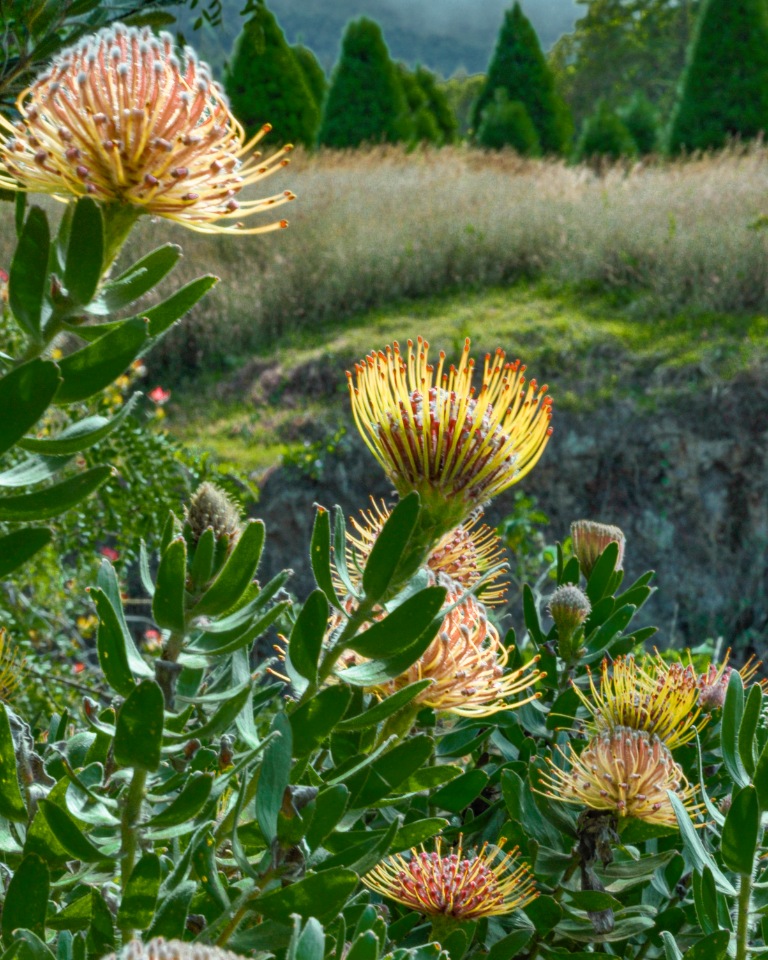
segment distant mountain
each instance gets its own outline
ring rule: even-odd
[[[511,4],[509,0],[405,0],[267,0],[291,43],[300,42],[312,48],[327,71],[331,70],[338,56],[340,41],[346,22],[363,14],[379,22],[393,57],[413,65],[418,62],[448,78],[458,70],[474,73],[484,72],[490,59],[504,12]],[[178,17],[186,37],[217,70],[221,68],[242,25],[239,13],[244,0],[222,0],[222,25],[216,28],[205,26],[197,32],[190,29],[198,14],[183,9]],[[547,50],[560,35],[571,30],[579,14],[576,0],[522,0],[522,5],[537,31],[543,47]]]

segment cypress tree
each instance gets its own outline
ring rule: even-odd
[[[375,21],[363,17],[348,24],[342,42],[341,57],[334,70],[326,102],[318,139],[321,144],[336,148],[355,147],[367,142],[395,142],[409,138],[410,126],[407,103],[395,66],[390,57],[379,26]]]
[[[687,150],[720,148],[732,137],[750,139],[768,130],[768,7],[764,0],[704,0],[697,21],[670,126],[668,148],[671,153]]]
[[[328,82],[323,68],[312,50],[301,44],[294,44],[291,49],[304,75],[305,80],[319,110],[321,111],[328,88]]]
[[[585,119],[575,151],[575,158],[581,162],[601,157],[616,159],[635,154],[637,150],[636,145],[629,131],[618,115],[605,100],[600,100],[593,114]]]
[[[320,119],[320,112],[301,70],[274,16],[262,0],[257,0],[252,14],[235,42],[231,59],[225,71],[224,84],[234,113],[251,136],[267,121],[274,125],[273,141],[299,143],[310,146],[314,143]]]
[[[534,28],[523,13],[518,1],[511,9],[506,11],[485,82],[474,108],[473,126],[476,131],[481,121],[483,110],[494,101],[495,91],[499,87],[506,90],[510,101],[519,101],[523,103],[537,131],[542,149],[545,153],[562,153],[568,150],[572,133],[572,127],[569,110],[556,89],[553,75],[546,62]]]
[[[618,111],[618,115],[632,137],[640,154],[646,155],[654,152],[658,146],[659,133],[657,113],[650,101],[642,93],[637,92],[625,107]]]
[[[523,103],[519,101],[510,101],[507,92],[504,88],[497,88],[494,101],[486,106],[483,111],[477,134],[477,140],[480,145],[489,149],[501,149],[508,146],[524,156],[534,156],[540,153],[540,146],[537,132]]]
[[[445,91],[438,83],[436,75],[423,66],[417,65],[414,75],[426,98],[428,107],[436,122],[439,133],[439,143],[444,144],[454,143],[458,138],[458,120]]]
[[[415,144],[422,143],[438,143],[441,139],[441,134],[435,118],[430,109],[426,95],[414,73],[403,63],[397,63],[398,74],[406,101],[410,118],[410,142]]]

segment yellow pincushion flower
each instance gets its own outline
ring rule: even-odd
[[[284,220],[244,230],[240,218],[275,208],[293,198],[289,190],[263,199],[241,200],[240,193],[285,164],[290,145],[264,160],[252,149],[271,127],[267,124],[247,143],[242,126],[233,116],[221,87],[211,79],[208,67],[187,47],[182,58],[175,55],[173,38],[167,32],[155,37],[149,29],[115,25],[87,37],[60,53],[45,72],[16,100],[20,119],[15,123],[0,115],[0,188],[50,193],[61,199],[89,195],[101,202],[128,205],[146,213],[166,217],[203,233],[259,233],[287,225]]]
[[[593,726],[597,733],[622,726],[655,734],[671,750],[693,739],[697,731],[696,723],[702,711],[698,705],[699,691],[694,668],[677,662],[667,665],[658,654],[655,658],[645,658],[640,664],[633,656],[619,657],[611,664],[605,658],[602,663],[599,690],[590,672],[590,697],[575,686],[576,692],[593,717]]]
[[[501,540],[492,528],[481,523],[482,511],[478,511],[471,518],[444,535],[429,554],[425,565],[436,576],[443,575],[466,591],[470,591],[487,576],[480,594],[485,605],[503,604],[508,584],[504,579],[504,558]],[[355,532],[347,532],[348,545],[346,559],[348,571],[354,580],[358,572],[361,577],[374,543],[391,513],[384,502],[377,503],[372,499],[372,509],[360,511],[361,519],[350,518]],[[341,584],[337,583],[337,592],[343,592]]]
[[[457,594],[446,597],[447,605],[455,604],[446,615],[438,634],[421,657],[402,674],[388,683],[374,686],[369,689],[382,699],[415,682],[426,679],[432,683],[417,695],[413,703],[466,717],[486,717],[505,710],[513,710],[537,698],[540,694],[530,693],[522,700],[514,700],[516,696],[530,690],[544,675],[536,666],[538,657],[517,670],[508,670],[509,653],[501,641],[498,631],[488,619],[483,606],[470,596],[459,603]],[[354,666],[364,659],[350,650],[341,657],[344,666]]]
[[[478,507],[524,477],[537,463],[551,435],[551,400],[534,379],[526,384],[520,360],[508,363],[502,350],[486,355],[481,384],[472,386],[475,362],[469,355],[470,342],[467,338],[458,367],[446,365],[445,353],[441,352],[436,367],[429,362],[429,344],[419,337],[415,345],[409,339],[406,357],[402,357],[398,344],[367,356],[347,375],[354,419],[366,443],[402,497],[415,489],[440,536],[464,521]]]
[[[501,849],[506,840],[501,839],[498,847],[485,843],[479,852],[464,852],[460,836],[457,849],[443,856],[440,837],[436,842],[434,852],[413,848],[409,860],[399,854],[387,858],[361,879],[372,890],[427,916],[446,916],[463,922],[490,916],[507,914],[529,903],[538,896],[532,874],[525,863],[517,864],[515,859],[519,851],[517,847],[506,853]]]
[[[677,821],[667,791],[675,792],[684,804],[692,809],[693,790],[682,771],[661,739],[644,731],[617,727],[600,733],[592,738],[579,756],[569,743],[567,750],[559,749],[562,756],[570,762],[570,770],[564,770],[548,758],[549,773],[541,777],[541,785],[547,788],[546,795],[567,803],[582,805],[590,809],[611,812],[618,818],[631,817],[655,824],[677,827]]]

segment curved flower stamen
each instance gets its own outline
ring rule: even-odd
[[[525,863],[516,864],[515,859],[519,852],[517,847],[508,852],[502,850],[505,839],[501,839],[498,846],[485,843],[479,852],[463,853],[461,836],[456,851],[443,856],[440,837],[436,841],[434,852],[413,848],[409,860],[399,854],[387,858],[361,879],[368,888],[428,916],[445,916],[464,921],[508,913],[529,903],[538,896],[532,874]]]
[[[524,477],[536,465],[551,435],[551,402],[546,385],[540,387],[534,379],[526,385],[524,364],[506,362],[504,351],[486,355],[480,388],[472,386],[475,363],[469,356],[470,342],[467,338],[459,365],[446,367],[446,356],[441,350],[436,368],[428,360],[429,344],[419,336],[416,345],[409,339],[407,356],[402,357],[398,344],[369,355],[355,366],[355,374],[347,373],[353,416],[364,440],[402,496],[417,489],[424,507],[438,519],[443,534],[468,517],[479,506]]]
[[[561,754],[571,765],[567,771],[558,766],[548,757],[549,773],[541,777],[541,785],[547,788],[546,795],[567,803],[582,805],[594,810],[610,811],[619,818],[632,817],[651,823],[676,827],[677,821],[667,791],[673,791],[693,813],[693,789],[668,749],[659,738],[645,732],[616,726],[613,730],[601,732],[590,741],[579,756],[569,743],[566,750],[558,748]]]
[[[101,202],[127,204],[149,214],[170,218],[202,233],[260,233],[288,225],[283,220],[245,230],[240,219],[276,207],[294,198],[290,190],[261,199],[241,200],[241,191],[285,165],[289,145],[263,160],[253,148],[271,128],[268,123],[247,143],[242,127],[230,111],[225,94],[189,47],[179,59],[170,33],[155,37],[151,31],[118,24],[87,37],[57,55],[48,70],[17,98],[20,119],[15,123],[0,115],[0,186],[6,189],[45,192],[62,199],[89,195]],[[229,227],[218,221],[239,221]]]

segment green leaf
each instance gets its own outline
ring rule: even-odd
[[[115,761],[121,766],[150,771],[156,770],[160,763],[163,728],[163,717],[164,703],[162,691],[156,682],[151,680],[143,680],[128,696],[117,714],[114,748]]]
[[[10,945],[12,932],[17,929],[29,930],[42,940],[45,940],[45,921],[48,902],[50,882],[49,870],[43,859],[36,854],[27,854],[15,872],[6,890],[2,914],[2,935],[6,944]]]
[[[587,646],[589,653],[588,660],[593,660],[601,656],[603,652],[620,634],[630,622],[636,610],[635,605],[627,604],[617,609],[606,622],[601,625],[588,639]]]
[[[314,814],[306,834],[306,840],[311,850],[316,849],[334,829],[346,811],[349,797],[349,790],[343,785],[339,784],[322,789],[316,798]]]
[[[31,931],[19,928],[13,932],[13,942],[11,946],[3,955],[3,960],[54,960],[53,953],[37,935]]]
[[[111,420],[101,416],[88,417],[69,426],[55,437],[43,439],[23,437],[18,444],[24,450],[48,456],[67,456],[85,450],[109,436],[134,409],[141,394],[136,392],[120,409]]]
[[[526,583],[523,588],[523,609],[525,625],[532,639],[537,646],[541,645],[545,642],[546,638],[541,628],[538,612],[532,590]]]
[[[743,715],[739,726],[738,739],[739,756],[748,775],[753,778],[756,769],[758,744],[756,734],[762,711],[763,701],[763,694],[760,684],[754,684],[751,688],[747,697]]]
[[[323,590],[317,588],[308,597],[297,618],[290,635],[288,650],[290,661],[296,671],[303,677],[311,682],[316,682],[319,656],[328,622],[328,600]]]
[[[36,358],[17,367],[0,379],[0,410],[4,411],[0,423],[0,454],[4,453],[22,439],[25,433],[34,426],[49,406],[58,388],[60,381],[59,369],[54,362]]]
[[[22,565],[36,553],[51,542],[52,536],[52,531],[44,527],[26,527],[1,537],[0,538],[0,579],[4,578],[9,574]]]
[[[444,587],[432,586],[421,590],[404,601],[383,619],[374,623],[351,640],[347,646],[366,658],[388,658],[405,650],[432,626],[431,637],[436,635],[442,622],[442,618],[434,622],[445,602],[446,592]]]
[[[61,807],[47,800],[43,800],[41,804],[45,818],[51,831],[56,839],[71,857],[86,863],[98,863],[110,858],[106,856],[85,837],[75,822]]]
[[[345,589],[353,596],[357,596],[359,591],[355,587],[350,578],[346,562],[346,548],[347,540],[343,509],[337,505],[334,509],[334,529],[333,552],[334,565]]]
[[[96,607],[99,621],[97,636],[97,651],[100,664],[109,685],[120,695],[127,696],[135,689],[135,680],[130,667],[124,636],[118,616],[106,595],[100,588],[92,588],[89,594]]]
[[[0,521],[35,521],[51,518],[68,510],[86,498],[108,479],[112,472],[112,468],[108,466],[99,466],[76,475],[37,492],[0,498]]]
[[[348,708],[353,693],[342,685],[336,685],[325,689],[302,705],[289,716],[293,737],[293,750],[295,757],[300,758],[308,755],[319,746],[334,729]],[[322,602],[327,603],[324,596]]]
[[[233,551],[217,577],[195,606],[194,615],[216,616],[227,611],[239,601],[255,576],[264,543],[265,531],[263,521],[258,520],[247,523]]]
[[[729,896],[736,896],[737,892],[731,883],[722,872],[712,856],[706,851],[685,807],[677,794],[670,790],[667,793],[674,810],[683,842],[690,856],[694,866],[701,872],[706,867],[711,870],[716,885],[719,890]]]
[[[753,778],[761,811],[764,812],[768,811],[768,742],[767,742],[758,759]]]
[[[733,670],[730,675],[722,714],[721,729],[721,746],[724,763],[730,775],[738,787],[744,787],[750,782],[749,777],[744,767],[738,747],[738,733],[744,711],[744,693],[742,679],[737,671]]]
[[[436,809],[447,810],[454,813],[459,813],[463,810],[474,800],[479,796],[488,783],[488,777],[482,770],[472,769],[458,777],[432,795],[430,799],[430,805]]]
[[[235,721],[249,699],[252,687],[252,682],[250,678],[239,687],[230,690],[228,698],[224,700],[220,708],[199,727],[178,734],[166,732],[165,737],[166,742],[171,744],[180,743],[185,743],[192,738],[204,739],[226,731]]]
[[[683,955],[678,948],[672,934],[667,931],[662,931],[661,935],[664,945],[666,960],[682,960]]]
[[[310,556],[313,573],[318,586],[326,596],[330,604],[337,608],[341,608],[334,586],[331,568],[331,550],[330,513],[323,507],[317,505],[310,547]]]
[[[120,929],[146,930],[152,922],[158,897],[161,875],[160,858],[154,854],[145,854],[134,866],[119,905],[117,917],[117,924]]]
[[[323,960],[325,953],[325,934],[321,924],[312,916],[307,922],[305,927],[301,934],[289,947],[286,960]],[[295,917],[295,934],[298,934],[300,921]]]
[[[399,563],[417,523],[420,511],[419,494],[412,492],[402,499],[393,510],[376,539],[367,560],[363,574],[363,589],[368,600],[375,603],[380,600],[389,588]]]
[[[189,778],[180,794],[176,797],[168,807],[148,820],[145,826],[154,828],[172,826],[191,820],[197,815],[204,806],[210,795],[213,780],[211,774],[202,774],[196,773]]]
[[[292,751],[292,731],[288,717],[282,712],[275,715],[270,729],[280,735],[269,743],[264,753],[255,800],[256,815],[259,827],[267,843],[271,843],[277,835],[278,816],[283,802],[283,798],[290,779]]]
[[[298,914],[304,918],[314,916],[322,923],[326,923],[333,919],[342,908],[357,884],[359,878],[353,871],[343,868],[337,868],[309,876],[283,889],[260,898],[254,902],[254,910],[264,917],[288,923],[292,914]]]
[[[32,486],[49,480],[68,463],[70,457],[41,457],[36,456],[26,458],[7,470],[0,473],[0,487],[5,488]]]
[[[687,950],[683,956],[683,960],[723,960],[726,956],[731,934],[726,930],[719,930],[702,939],[696,944]]]
[[[0,701],[0,815],[13,822],[26,822],[28,818],[26,807],[20,788],[17,771],[17,763],[14,745],[7,713],[7,706]]]
[[[208,657],[232,654],[241,648],[251,644],[267,630],[282,614],[291,605],[291,601],[287,600],[276,604],[262,616],[255,620],[245,631],[236,630],[231,632],[235,635],[230,638],[228,634],[217,634],[205,636],[193,643],[188,644],[185,649],[185,653],[200,653]]]
[[[427,649],[440,628],[441,622],[437,617],[432,622],[429,628],[423,632],[407,647],[390,658],[365,662],[343,670],[337,670],[336,675],[345,682],[355,686],[369,687],[383,684],[403,674]]]
[[[180,633],[185,631],[186,543],[183,536],[173,540],[163,552],[157,574],[152,605],[152,616],[159,627]]]
[[[359,730],[374,726],[390,717],[408,704],[432,683],[428,678],[411,684],[405,687],[373,706],[370,706],[361,713],[341,721],[337,726],[339,730]]]
[[[369,930],[362,933],[355,939],[346,955],[346,960],[378,960],[379,954],[379,942],[374,932]],[[458,955],[454,952],[453,956],[456,956],[458,960]]]
[[[611,587],[618,559],[619,547],[618,542],[612,541],[605,547],[593,568],[587,584],[587,595],[592,604],[596,603],[607,594],[612,592]]]
[[[514,931],[495,943],[490,949],[488,953],[488,960],[513,960],[522,951],[533,935],[534,931],[531,927],[530,929],[522,929]]]
[[[143,317],[149,322],[149,334],[153,341],[164,333],[187,312],[217,283],[219,278],[211,275],[207,275],[191,281],[170,297],[143,313]]]
[[[590,890],[568,890],[566,893],[569,904],[577,909],[588,911],[619,910],[622,906],[621,902],[608,893],[602,891]]]
[[[751,784],[733,794],[731,807],[726,816],[721,839],[721,853],[725,866],[743,876],[752,876],[759,835],[760,815],[756,789]]]
[[[67,249],[64,273],[64,285],[71,300],[79,306],[87,305],[93,299],[101,279],[104,257],[104,223],[99,205],[89,197],[81,197],[75,205]]]
[[[348,785],[352,794],[351,802],[353,807],[365,807],[383,798],[393,791],[416,771],[425,764],[432,754],[434,745],[433,741],[425,735],[418,735],[398,744],[375,761],[367,771],[361,771]]]
[[[706,866],[702,871],[694,870],[692,874],[692,885],[696,915],[703,933],[708,934],[720,929],[718,913],[718,896],[712,872]]]
[[[45,213],[38,206],[33,206],[26,219],[10,268],[8,292],[10,309],[14,317],[33,340],[40,342],[48,274],[48,266],[50,250],[50,231]]]
[[[211,527],[207,527],[194,545],[190,568],[191,592],[199,592],[206,586],[212,575],[214,558],[216,551],[216,535]]]
[[[182,254],[181,247],[176,244],[168,243],[150,252],[113,280],[103,285],[96,303],[89,306],[89,313],[110,314],[124,308],[150,291],[174,268]]]
[[[63,380],[56,394],[54,402],[58,404],[67,404],[83,400],[101,391],[109,385],[128,368],[138,355],[147,338],[147,323],[142,319],[136,318],[125,322],[96,341],[70,354],[58,363]]]
[[[181,939],[186,929],[186,922],[189,906],[196,891],[196,884],[190,880],[186,880],[179,883],[164,893],[160,906],[155,915],[151,925],[146,934],[146,940],[161,936],[166,939]]]

